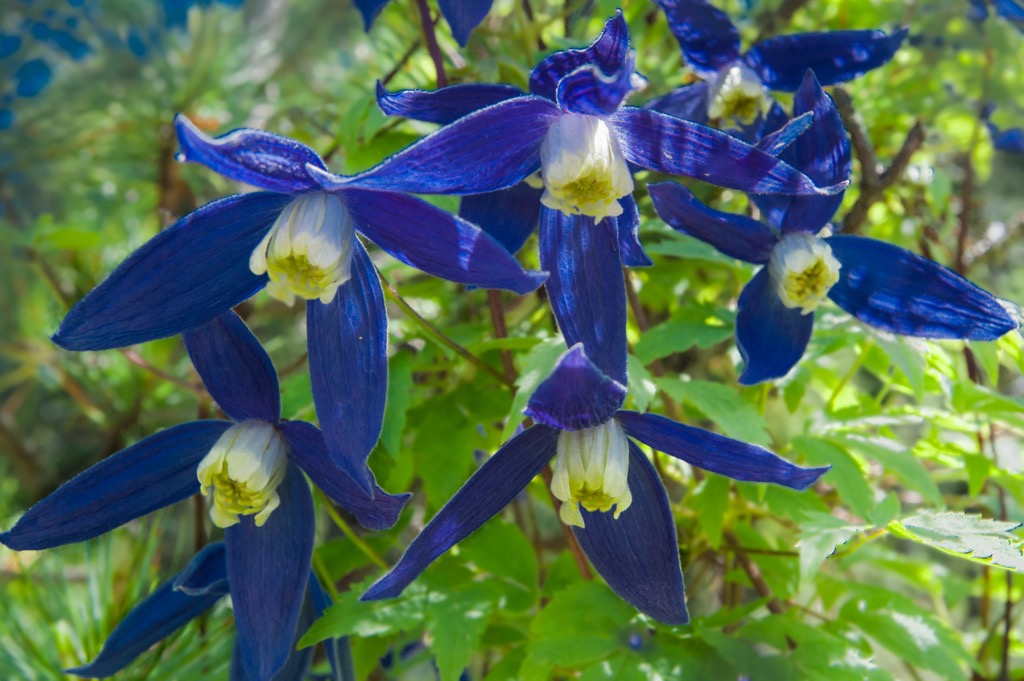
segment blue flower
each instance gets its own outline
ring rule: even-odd
[[[310,574],[315,522],[313,500],[303,474],[369,529],[392,527],[409,495],[388,495],[372,482],[369,495],[350,476],[330,463],[323,432],[307,422],[280,420],[280,396],[277,376],[269,357],[239,317],[229,310],[203,326],[184,333],[186,348],[209,393],[232,420],[199,420],[168,428],[110,456],[69,481],[27,511],[11,530],[0,535],[0,542],[15,550],[38,550],[93,538],[146,514],[201,492],[210,498],[212,522],[224,528],[226,580],[233,599],[240,661],[250,680],[269,680],[288,660]]]
[[[992,122],[990,118],[996,107],[990,104],[985,107],[982,117],[990,134],[993,146],[995,149],[1006,152],[1020,154],[1024,153],[1024,128],[1019,127],[1006,129],[1001,129]]]
[[[437,0],[441,11],[452,31],[453,36],[461,47],[465,47],[471,33],[483,20],[490,10],[493,0]],[[355,5],[363,16],[365,29],[368,32],[376,18],[389,0],[355,0]]]
[[[826,228],[843,197],[796,197],[785,199],[754,197],[767,224],[707,207],[684,187],[673,182],[649,186],[657,214],[676,229],[707,242],[725,254],[747,262],[765,265],[739,295],[736,329],[737,341],[746,364],[739,382],[750,384],[784,376],[803,355],[812,331],[815,307],[826,297],[863,322],[895,334],[931,338],[992,340],[1020,326],[1014,309],[951,270],[911,252],[877,240],[849,235],[827,236]],[[782,154],[818,182],[837,182],[849,176],[851,167],[850,142],[834,104],[809,72],[794,98],[794,114],[813,112],[814,125]]]
[[[581,343],[575,345],[563,355],[551,376],[542,383],[531,398],[526,411],[537,423],[506,442],[463,486],[415,538],[398,564],[363,595],[363,601],[398,596],[429,564],[500,511],[554,458],[551,492],[562,501],[560,517],[572,530],[595,568],[618,595],[645,614],[670,625],[688,623],[677,536],[669,500],[654,466],[630,438],[698,467],[743,481],[770,482],[802,490],[818,479],[828,468],[800,468],[764,449],[654,415],[621,410],[627,387],[606,375],[586,354]]]
[[[623,100],[643,81],[634,71],[627,25],[620,12],[609,19],[601,36],[586,49],[555,52],[533,69],[528,96],[508,85],[461,85],[430,92],[410,91],[384,96],[385,111],[449,124],[367,172],[353,177],[323,176],[318,179],[327,188],[339,190],[350,188],[450,194],[481,194],[505,189],[509,194],[497,202],[491,193],[473,204],[475,218],[487,225],[501,225],[495,233],[510,249],[523,243],[536,224],[536,194],[517,186],[522,180],[544,187],[540,195],[540,263],[551,274],[546,284],[555,316],[567,339],[573,326],[589,326],[597,344],[585,343],[591,355],[604,345],[617,365],[599,364],[612,379],[625,384],[625,296],[606,307],[596,302],[602,287],[622,278],[621,266],[651,265],[637,237],[639,221],[629,164],[666,173],[698,177],[707,181],[757,193],[832,194],[844,185],[823,189],[773,155],[719,131],[647,109],[622,106]],[[570,291],[564,280],[578,275],[590,278],[587,285]],[[509,205],[518,203],[519,207],[503,213]]]
[[[357,229],[396,258],[421,270],[456,282],[528,292],[542,284],[544,274],[524,271],[500,244],[478,228],[419,199],[395,193],[354,188],[326,192],[315,179],[326,173],[324,163],[311,149],[287,138],[256,130],[240,129],[216,139],[206,137],[182,115],[175,120],[184,160],[200,162],[229,178],[267,190],[231,196],[205,205],[162,232],[138,249],[68,313],[52,340],[68,350],[96,350],[124,346],[170,336],[196,328],[267,287],[270,293],[288,301],[296,295],[306,299],[310,369],[315,405],[334,460],[370,492],[365,461],[378,438],[383,418],[387,379],[387,318],[379,280],[367,253],[355,235]]]
[[[988,5],[991,4],[998,16],[1013,24],[1020,29],[1024,29],[1024,6],[1015,0],[970,0],[970,7],[968,11],[968,19],[979,22],[986,20],[989,15]]]
[[[739,33],[726,14],[705,0],[655,0],[665,13],[671,31],[679,43],[687,63],[703,81],[679,88],[648,103],[648,107],[700,123],[714,118],[737,122],[759,138],[757,122],[767,115],[778,114],[779,109],[768,96],[768,91],[794,92],[810,68],[824,86],[848,81],[888,62],[908,34],[905,28],[890,35],[878,30],[853,30],[796,34],[771,38],[756,44],[743,55],[739,50]]]
[[[113,675],[125,667],[145,651],[208,610],[224,596],[230,594],[225,543],[209,544],[196,554],[182,572],[165,582],[127,614],[114,630],[95,659],[86,665],[67,670],[69,674],[90,678],[101,678]],[[301,636],[332,602],[311,573],[304,596],[292,645],[286,662],[273,676],[274,681],[298,681],[305,679],[314,651],[312,647],[297,651],[293,649]],[[349,659],[346,639],[333,639],[326,642],[327,656],[336,676],[341,677],[341,668]],[[230,678],[240,680],[252,679],[242,663],[241,643],[236,641]]]

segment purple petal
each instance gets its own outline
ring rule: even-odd
[[[390,157],[376,167],[354,177],[341,177],[323,173],[315,177],[325,190],[354,188],[428,194],[475,194],[507,188],[521,181],[540,167],[540,147],[550,125],[560,112],[553,102],[539,97],[523,96],[507,100],[465,116]]]
[[[459,283],[498,289],[507,289],[522,294],[535,290],[545,281],[547,275],[537,272],[527,272],[501,244],[481,229],[416,197],[386,192],[351,189],[343,192],[343,199],[358,229],[383,249],[398,259],[427,273]]]
[[[808,113],[813,115],[814,122],[808,132],[795,141],[792,147],[794,166],[803,172],[818,185],[834,185],[850,178],[852,163],[850,141],[838,111],[831,99],[821,88],[815,79],[814,74],[809,71],[794,98],[794,113],[798,115]],[[842,204],[843,193],[830,196],[791,197],[782,224],[782,233],[803,231],[817,233],[828,223]]]
[[[540,248],[541,266],[551,274],[546,286],[553,313],[568,346],[582,343],[587,355],[604,374],[621,384],[626,386],[626,302],[622,266],[618,250],[618,232],[615,221],[606,219],[595,225],[592,217],[573,216],[545,207],[541,211]]]
[[[369,495],[373,495],[373,476],[365,463],[380,434],[385,406],[387,383],[387,315],[378,275],[367,253],[358,240],[353,240],[352,278],[338,289],[337,295],[329,305],[315,300],[307,302],[307,320],[309,364],[313,396],[318,416],[332,461],[348,474]]]
[[[741,481],[774,483],[802,491],[815,482],[829,467],[806,468],[795,465],[759,446],[745,443],[703,430],[681,424],[659,415],[622,411],[616,417],[629,435],[657,450],[703,469]]]
[[[739,298],[736,331],[737,344],[745,364],[738,382],[747,385],[785,376],[802,357],[813,330],[814,313],[803,314],[800,309],[786,307],[779,297],[771,280],[767,267],[760,270],[742,291]]]
[[[232,423],[225,421],[194,421],[166,429],[108,457],[70,480],[28,510],[9,532],[0,534],[0,542],[14,550],[37,550],[85,540],[101,535],[134,519],[198,493],[200,487],[196,474],[197,465]]]
[[[413,541],[397,565],[386,575],[379,580],[362,596],[360,600],[378,600],[397,596],[435,560],[453,546],[472,533],[500,511],[523,490],[554,456],[557,442],[557,431],[545,426],[535,425],[512,438],[504,445],[465,483]]]
[[[219,570],[214,587],[201,589],[195,595],[176,589],[177,576],[164,583],[125,616],[106,640],[99,654],[91,663],[65,671],[70,674],[88,678],[100,678],[110,676],[121,670],[141,654],[210,608],[227,592],[226,583],[223,544],[218,543],[206,547],[193,558],[186,570],[193,570],[196,562],[210,562],[211,554],[216,554]]]
[[[777,240],[775,234],[763,223],[744,216],[715,210],[702,203],[683,185],[671,182],[665,182],[647,186],[656,210],[662,219],[676,230],[706,242],[728,256],[752,263],[767,263]]]
[[[465,47],[471,33],[482,21],[490,10],[493,0],[438,0],[440,10],[451,28],[452,34],[460,46]]]
[[[259,419],[273,423],[280,419],[280,396],[277,374],[269,356],[243,321],[233,311],[229,310],[206,324],[182,335],[190,358],[210,394],[225,413],[233,420]]]
[[[907,29],[902,29],[890,35],[878,30],[859,30],[805,33],[774,37],[757,44],[744,56],[744,60],[759,76],[765,86],[772,90],[794,92],[800,85],[807,70],[813,70],[820,83],[825,86],[845,82],[887,63],[899,48],[907,34]]]
[[[606,116],[615,112],[630,93],[642,86],[644,80],[635,73],[634,56],[631,52],[618,70],[612,73],[604,73],[599,66],[592,64],[583,65],[565,76],[557,83],[556,100],[563,111],[596,116]]]
[[[720,69],[739,59],[739,33],[726,14],[705,0],[656,0],[656,4],[664,11],[670,30],[677,40],[688,64],[701,78],[711,78]]]
[[[665,624],[675,625],[689,623],[675,525],[668,497],[655,469],[634,443],[630,442],[628,483],[633,499],[632,503],[617,520],[612,513],[582,511],[586,528],[573,527],[573,531],[591,562],[615,593],[642,612]]]
[[[306,171],[307,164],[322,169],[327,169],[318,155],[308,147],[292,139],[264,131],[241,128],[216,138],[208,137],[181,113],[174,118],[181,151],[177,157],[179,161],[199,163],[230,179],[248,184],[272,192],[295,193],[319,188]]]
[[[646,103],[643,108],[656,110],[665,114],[701,124],[707,124],[708,100],[708,84],[702,81],[675,89]]]
[[[765,120],[763,128],[774,131],[763,136],[754,146],[759,149],[774,156],[779,156],[785,151],[811,127],[815,119],[814,115],[809,111],[790,119],[786,115],[774,101],[769,115]]]
[[[519,88],[504,84],[458,84],[431,91],[421,90],[402,90],[390,93],[378,80],[377,87],[377,101],[381,111],[387,115],[400,116],[410,119],[446,125],[476,111],[524,94]]]
[[[577,343],[561,357],[551,375],[540,384],[530,399],[525,413],[536,421],[559,429],[573,431],[599,425],[608,421],[624,402],[627,390],[624,385],[606,376],[587,356],[582,343]]]
[[[629,53],[629,30],[620,9],[607,21],[601,34],[594,43],[584,49],[572,49],[556,52],[543,59],[532,71],[530,77],[530,92],[550,100],[556,100],[559,83],[565,77],[584,66],[594,66],[607,75],[618,74],[623,68]]]
[[[121,347],[175,335],[201,325],[250,297],[265,285],[268,277],[254,275],[249,268],[249,258],[290,198],[284,194],[256,193],[228,197],[203,206],[157,235],[133,253],[102,282],[71,309],[52,338],[57,345],[69,350],[97,350]]]
[[[539,200],[544,190],[531,187],[525,183],[520,183],[510,188],[496,192],[466,196],[461,199],[459,216],[469,222],[477,225],[495,239],[510,253],[517,253],[538,226],[541,205]]]
[[[616,218],[619,246],[623,265],[627,267],[645,267],[653,265],[652,261],[644,250],[639,238],[639,230],[640,218],[635,200],[631,194],[621,198],[619,202],[623,209],[623,213]]]
[[[1018,323],[1007,311],[998,299],[953,271],[921,256],[882,241],[854,236],[834,236],[826,240],[842,266],[839,280],[829,293],[829,297],[845,310],[864,322],[896,334],[930,338],[978,340],[993,340],[1018,327]]]
[[[364,31],[368,32],[379,14],[389,0],[354,0],[354,3],[362,16],[364,23]]]
[[[388,529],[394,525],[411,494],[390,495],[380,488],[369,471],[373,493],[369,495],[346,473],[332,464],[322,432],[311,424],[300,421],[290,421],[281,424],[280,429],[289,444],[291,458],[308,476],[313,483],[335,502],[355,517],[361,525],[369,529],[378,530]]]
[[[194,596],[206,594],[218,594],[222,595],[228,593],[226,565],[226,548],[224,542],[217,542],[206,546],[197,553],[188,564],[172,581],[175,590]]]
[[[785,163],[723,132],[651,110],[625,107],[611,117],[618,134],[625,158],[630,162],[645,168],[672,174],[694,177],[715,184],[751,193],[830,194],[843,188],[818,188],[804,175]]]
[[[224,530],[227,549],[227,572],[236,624],[238,649],[244,671],[253,679],[268,680],[287,663],[295,641],[298,620],[309,578],[315,526],[313,502],[306,481],[297,467],[290,466],[284,481],[278,489],[280,504],[262,527],[256,527],[252,516],[242,516],[239,523]]]

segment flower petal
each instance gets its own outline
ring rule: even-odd
[[[249,257],[290,198],[284,194],[256,193],[228,197],[205,205],[155,236],[126,259],[102,282],[71,309],[52,338],[56,344],[68,350],[98,350],[120,347],[175,335],[199,326],[250,297],[265,285],[268,277],[254,275],[249,268]]]
[[[414,89],[389,92],[379,80],[376,89],[378,106],[385,115],[400,116],[415,120],[446,125],[478,110],[525,94],[518,88],[505,84],[458,84],[431,91]]]
[[[786,375],[800,359],[805,350],[813,329],[814,313],[803,314],[799,309],[786,307],[779,297],[771,280],[767,266],[759,271],[743,290],[739,298],[736,331],[737,344],[746,366],[738,381],[742,384],[750,385]]]
[[[630,162],[645,168],[672,174],[694,177],[711,183],[752,193],[829,194],[839,191],[846,186],[822,188],[816,187],[809,178],[778,159],[720,131],[647,109],[624,107],[611,117],[618,134],[624,156]]]
[[[530,75],[530,92],[550,100],[556,100],[559,82],[564,78],[583,66],[594,66],[607,75],[618,74],[622,69],[629,53],[629,29],[620,9],[615,15],[608,19],[599,37],[591,45],[584,49],[569,49],[553,53],[545,58],[535,66]]]
[[[639,231],[640,217],[635,200],[631,194],[621,198],[619,202],[623,209],[623,213],[616,218],[618,234],[618,243],[623,265],[627,267],[645,267],[653,265],[652,261],[644,250],[639,238]]]
[[[707,206],[694,196],[690,190],[681,184],[670,182],[664,182],[647,186],[657,213],[667,223],[678,231],[690,235],[711,245],[724,254],[748,262],[761,264],[767,262],[777,241],[775,234],[763,223],[741,215],[718,211]]]
[[[830,97],[822,90],[813,73],[809,71],[794,98],[794,115],[812,113],[815,122],[808,131],[792,144],[793,165],[819,185],[831,185],[849,179],[852,166],[850,141],[838,111]],[[826,226],[842,203],[843,193],[830,196],[791,197],[781,227],[783,234],[801,231],[816,233]]]
[[[175,117],[175,126],[181,150],[177,157],[178,161],[199,163],[230,179],[273,192],[294,193],[319,188],[306,171],[308,164],[326,170],[322,160],[312,149],[290,138],[259,130],[241,128],[216,138],[209,137],[201,131],[185,115],[179,114]]]
[[[657,450],[703,469],[741,481],[773,483],[799,490],[807,488],[827,471],[829,467],[804,468],[791,463],[764,448],[725,437],[718,434],[681,424],[656,414],[621,411],[616,417],[629,435]]]
[[[460,46],[465,47],[468,41],[470,33],[481,23],[490,10],[493,0],[438,0],[439,7],[451,29],[453,36]]]
[[[387,387],[387,315],[378,275],[367,253],[358,240],[353,240],[352,278],[339,288],[335,299],[327,305],[315,300],[307,302],[308,359],[314,401],[331,460],[348,474],[366,494],[373,495],[373,476],[365,462],[381,434]]]
[[[544,190],[531,187],[525,183],[520,183],[507,189],[496,192],[466,196],[461,199],[459,216],[465,220],[478,226],[495,239],[510,253],[514,254],[523,246],[538,225],[541,205],[539,200]]]
[[[323,188],[329,191],[352,188],[431,194],[470,194],[488,192],[506,188],[518,183],[540,167],[540,147],[550,125],[559,114],[557,106],[551,101],[539,97],[523,96],[507,100],[465,116],[390,157],[374,168],[353,177],[334,176],[328,173],[313,173]]]
[[[821,84],[826,86],[845,82],[887,63],[899,48],[907,34],[906,28],[889,35],[879,30],[858,30],[804,33],[774,37],[755,45],[744,57],[746,64],[756,72],[766,87],[772,90],[794,92],[800,85],[807,70],[813,70]]]
[[[315,522],[313,502],[306,481],[297,467],[291,465],[279,489],[280,503],[262,527],[256,527],[252,516],[242,516],[239,523],[224,530],[227,549],[227,570],[237,630],[237,639],[242,666],[250,678],[267,681],[286,664],[295,641],[298,620],[310,574]]]
[[[273,423],[280,419],[280,395],[277,374],[269,356],[243,321],[233,311],[229,310],[204,325],[182,334],[190,358],[210,394],[225,413],[233,420],[259,419]]]
[[[864,322],[896,334],[933,338],[977,340],[993,340],[1018,327],[1019,323],[997,298],[946,267],[906,250],[878,240],[854,236],[834,236],[826,240],[842,266],[839,280],[829,293],[829,297],[845,310]]]
[[[688,65],[703,78],[712,78],[719,69],[730,64],[739,58],[739,33],[725,13],[711,5],[707,0],[656,0],[656,4],[664,11],[670,30],[679,43]]]
[[[193,594],[178,590],[175,585],[179,577],[175,577],[165,582],[124,617],[105,642],[99,654],[91,663],[65,671],[70,674],[88,678],[99,678],[111,676],[129,664],[142,653],[213,606],[226,592],[223,543],[208,545],[193,558],[186,570],[191,570],[197,562],[208,562],[211,554],[218,555],[220,588],[214,589],[205,589]]]
[[[556,101],[563,111],[596,116],[606,116],[614,113],[631,93],[641,88],[646,84],[646,80],[635,72],[634,54],[630,52],[622,65],[615,72],[605,73],[595,64],[585,64],[563,77],[558,83],[556,91]]]
[[[618,250],[618,230],[614,221],[606,219],[595,225],[592,217],[573,216],[545,207],[541,211],[540,248],[541,266],[551,274],[546,284],[552,311],[569,347],[582,343],[588,357],[606,376],[626,386],[626,301],[622,266]]]
[[[291,458],[309,477],[311,481],[340,506],[356,517],[359,523],[368,529],[385,530],[394,525],[411,494],[389,495],[378,486],[369,472],[374,494],[368,495],[355,483],[349,475],[332,464],[322,433],[313,425],[300,421],[290,421],[281,424],[279,428],[289,445]]]
[[[491,288],[507,289],[522,294],[535,290],[545,281],[547,275],[537,272],[527,272],[501,244],[481,229],[416,197],[396,193],[351,189],[343,192],[343,199],[358,229],[384,250],[403,262],[435,276],[459,283]]]
[[[685,624],[689,622],[675,525],[668,497],[654,467],[634,443],[630,442],[628,485],[632,495],[632,504],[616,519],[611,512],[591,512],[581,508],[586,528],[573,527],[573,532],[591,562],[615,593],[642,612],[665,624]]]
[[[707,82],[702,81],[674,89],[667,94],[651,100],[645,104],[644,108],[652,109],[668,115],[684,119],[701,124],[707,124],[708,100],[708,93],[709,87]]]
[[[759,149],[774,156],[778,156],[786,150],[811,127],[815,119],[811,112],[806,112],[791,119],[783,112],[777,103],[773,102],[768,116],[764,122],[764,129],[774,131],[763,136],[755,145]]]
[[[517,496],[554,456],[557,442],[557,431],[542,425],[535,425],[510,439],[474,474],[433,518],[413,541],[397,565],[364,593],[360,600],[378,600],[397,596],[436,559],[480,527]]]
[[[354,0],[354,3],[362,16],[364,23],[364,31],[368,33],[376,18],[389,0]]]
[[[206,546],[197,553],[183,570],[172,580],[174,589],[192,596],[215,594],[222,595],[228,593],[228,588],[226,566],[226,545],[222,542],[217,542]]]
[[[14,550],[44,549],[93,538],[137,518],[200,492],[195,467],[232,423],[210,420],[189,422],[164,430],[112,455],[73,478],[29,509],[8,532],[0,534],[0,542]]]
[[[537,388],[529,400],[525,413],[536,421],[559,429],[572,431],[599,425],[609,420],[624,402],[627,390],[624,385],[606,376],[588,359],[582,343],[577,343],[560,358],[553,371]]]

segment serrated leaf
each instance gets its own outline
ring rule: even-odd
[[[502,435],[503,439],[509,439],[526,416],[522,413],[533,393],[542,381],[549,376],[557,361],[567,350],[564,339],[560,337],[555,339],[549,339],[537,344],[518,362],[519,375],[516,381],[517,391],[512,403]]]
[[[499,519],[493,519],[459,545],[460,556],[467,562],[472,563],[481,570],[490,573],[489,579],[499,580],[510,587],[507,591],[508,601],[504,606],[507,610],[520,611],[533,606],[539,593],[537,557],[530,542],[517,526]]]
[[[901,521],[893,521],[887,527],[893,534],[937,549],[952,555],[986,565],[1001,567],[1018,572],[1024,572],[1024,557],[1021,546],[1024,541],[1009,532],[1020,527],[1020,523],[985,519],[979,515],[951,512],[939,513],[921,513]]]
[[[800,538],[798,542],[800,578],[801,583],[805,583],[814,577],[825,560],[834,553],[837,547],[846,542],[857,533],[867,528],[861,525],[853,525],[828,514],[815,514],[800,523]]]
[[[920,492],[936,507],[944,504],[940,490],[921,462],[899,442],[882,438],[870,439],[848,436],[841,441],[844,445],[876,460],[885,468],[893,472],[908,486]]]
[[[732,388],[722,384],[699,380],[686,381],[671,377],[656,378],[658,386],[676,400],[687,403],[700,411],[720,429],[727,436],[755,444],[770,445],[771,439],[765,429],[766,424],[764,418],[753,405],[746,401]]]
[[[709,321],[670,320],[649,329],[633,347],[634,354],[645,365],[674,353],[686,351],[692,347],[706,348],[730,338],[734,329],[720,320],[713,319]]]
[[[482,584],[471,584],[463,589],[451,588],[446,592],[434,591],[429,594],[426,605],[426,626],[434,640],[431,646],[442,681],[457,681],[468,663],[471,653],[479,644],[480,637],[487,625],[493,605],[489,594]]]
[[[415,583],[409,586],[402,595],[394,599],[367,602],[359,601],[359,597],[375,579],[370,579],[353,586],[351,590],[340,595],[335,604],[328,608],[322,617],[313,624],[299,642],[298,647],[305,648],[325,639],[349,635],[366,637],[386,635],[413,628],[423,621],[427,590],[425,586]]]

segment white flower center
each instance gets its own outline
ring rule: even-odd
[[[630,506],[632,499],[627,480],[629,457],[629,443],[625,432],[614,418],[600,425],[576,431],[561,431],[559,435],[551,491],[562,503],[559,514],[562,521],[569,525],[584,527],[580,506],[590,511],[608,512],[615,505],[615,519]]]
[[[236,524],[242,515],[255,515],[255,524],[261,527],[280,503],[277,488],[284,479],[287,465],[287,446],[283,438],[271,423],[260,420],[248,420],[231,426],[224,433],[198,465],[197,472],[203,496],[213,496],[210,511],[211,521],[219,527],[225,528]]]
[[[332,301],[339,287],[349,279],[353,252],[354,226],[350,215],[338,196],[324,192],[301,194],[285,207],[267,234],[250,256],[250,270],[256,274],[268,273],[270,281],[266,289],[270,295],[291,304],[296,296],[309,300],[318,298],[326,304]]]
[[[602,118],[583,114],[567,113],[558,117],[547,133],[541,147],[541,172],[545,191],[541,198],[543,205],[567,214],[579,214],[593,216],[597,222],[608,216],[616,217],[623,212],[618,199],[631,193],[634,187],[633,180],[614,132]]]
[[[708,112],[709,118],[732,118],[746,125],[753,123],[769,104],[766,89],[755,72],[743,63],[735,63],[720,70],[710,84]]]
[[[810,233],[794,233],[783,237],[773,250],[769,263],[769,274],[784,305],[791,308],[798,308],[805,314],[811,313],[826,296],[839,277],[840,264],[826,241]]]

